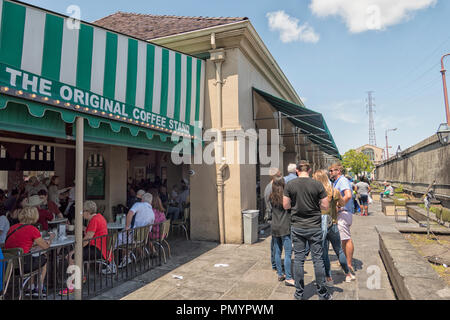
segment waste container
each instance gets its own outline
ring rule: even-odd
[[[244,239],[244,243],[248,244],[252,244],[258,241],[258,222],[259,210],[244,210],[243,212],[242,210],[243,217]]]

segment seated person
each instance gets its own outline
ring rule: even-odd
[[[125,230],[127,231],[132,229],[149,225],[153,224],[155,219],[155,215],[152,208],[151,204],[153,200],[153,196],[149,193],[145,193],[142,197],[141,202],[137,202],[132,206],[127,215],[126,220]],[[124,231],[118,235],[118,243],[119,245],[127,243],[124,233]],[[127,232],[128,236],[128,243],[134,242],[133,241],[133,232]]]
[[[40,205],[40,209],[44,209],[49,211],[53,216],[54,218],[58,218],[62,219],[64,217],[63,216],[57,204],[53,201],[48,198],[48,193],[44,190],[39,190],[38,194],[42,201],[42,204]]]
[[[382,192],[380,196],[381,196],[381,198],[385,197],[387,198],[394,195],[394,190],[392,186],[391,186],[389,182],[385,182],[385,188],[384,192]]]
[[[83,239],[83,261],[87,261],[96,260],[102,258],[110,262],[112,259],[108,259],[107,248],[107,238],[108,232],[106,219],[101,214],[97,213],[97,206],[95,202],[91,201],[86,201],[83,206],[83,218],[87,220],[88,222]],[[74,293],[74,288],[67,288],[59,292],[60,295],[66,295]],[[75,265],[74,255],[74,251],[69,252],[69,265]]]
[[[48,221],[52,221],[54,218],[53,214],[48,210],[46,209],[41,208],[43,201],[40,196],[36,195],[26,198],[22,201],[22,207],[36,207],[39,213],[39,216],[38,223],[40,226],[41,231],[43,230],[48,231],[49,227],[48,225]]]
[[[0,211],[0,244],[4,244],[6,237],[10,227],[10,223],[7,217],[6,216],[6,212],[4,211]]]
[[[166,215],[165,217],[164,211],[165,211],[160,198],[157,194],[154,194],[153,197],[152,206],[155,217],[154,221],[154,225],[151,233],[150,234],[150,239],[155,240],[159,239],[160,235],[160,224],[166,220]]]
[[[142,197],[142,201],[135,203],[128,213],[126,219],[126,224],[124,232],[119,233],[118,238],[118,245],[125,245],[129,243],[133,243],[134,239],[134,233],[129,230],[153,224],[155,219],[155,215],[152,208],[151,204],[153,200],[153,196],[149,193],[145,193]],[[128,260],[127,257],[123,257],[123,260],[118,267],[121,268],[132,261],[128,255]],[[119,252],[119,260],[122,260],[121,256]]]
[[[55,236],[54,234],[50,234],[50,239],[47,241],[43,240],[39,231],[33,224],[37,223],[40,216],[36,207],[24,207],[18,214],[19,223],[14,225],[9,229],[5,243],[5,249],[18,248],[22,248],[24,253],[25,254],[30,253],[31,249],[36,249],[37,247],[45,250],[49,248],[51,242]],[[39,288],[41,292],[42,296],[46,296],[46,289],[44,286],[44,282],[46,273],[47,260],[45,254],[37,257],[31,255],[24,257],[23,273],[26,273],[40,269],[41,267],[40,284]],[[34,287],[33,277],[30,281],[33,296],[38,296],[40,291]],[[27,290],[24,294],[28,295],[31,293]]]

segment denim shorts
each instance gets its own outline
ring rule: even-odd
[[[360,195],[359,201],[360,203],[360,205],[367,206],[368,204],[368,195]]]

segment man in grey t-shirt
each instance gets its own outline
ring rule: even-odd
[[[361,216],[367,216],[368,214],[368,199],[370,191],[370,187],[366,180],[363,178],[361,181],[356,184],[357,192],[359,196],[359,200],[361,209]]]

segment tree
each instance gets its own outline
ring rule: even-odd
[[[353,148],[344,154],[342,160],[342,165],[349,171],[353,172],[357,176],[364,172],[370,172],[374,169],[374,165],[370,158],[366,155],[361,152],[357,152]]]

